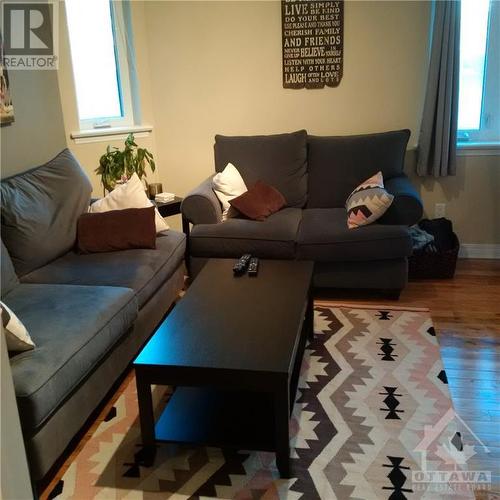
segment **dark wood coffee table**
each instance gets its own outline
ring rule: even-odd
[[[302,357],[307,336],[313,336],[313,304],[311,290],[313,264],[308,262],[261,260],[258,277],[232,277],[233,260],[213,259],[208,262],[183,297],[146,345],[134,362],[136,376],[143,445],[153,449],[155,441],[191,443],[213,446],[276,452],[278,470],[282,477],[289,477],[289,418],[294,402]],[[151,384],[171,385],[176,388],[155,426],[151,393]]]

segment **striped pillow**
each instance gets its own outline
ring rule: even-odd
[[[380,218],[387,210],[395,198],[384,189],[383,177],[381,172],[379,172],[368,179],[361,184],[351,193],[346,202],[347,216],[347,224],[350,229],[369,224]]]

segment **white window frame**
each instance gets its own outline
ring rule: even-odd
[[[122,1],[109,0],[110,6],[113,35],[115,50],[115,57],[117,68],[117,80],[122,116],[118,117],[112,117],[88,119],[79,119],[79,127],[81,132],[88,131],[96,131],[97,135],[101,129],[104,134],[111,129],[123,129],[133,127],[135,123],[134,116],[134,108],[132,100],[131,79],[126,31],[127,29],[124,16],[124,7]],[[73,139],[78,133],[76,132],[72,134]],[[76,101],[77,113],[78,111],[78,104]]]
[[[488,34],[485,58],[485,65],[480,125],[479,129],[465,130],[460,128],[457,132],[457,144],[458,148],[466,150],[481,149],[489,150],[497,154],[500,146],[500,93],[498,89],[500,89],[500,28],[498,28],[500,21],[500,2],[494,1],[490,1],[490,9],[488,23]]]

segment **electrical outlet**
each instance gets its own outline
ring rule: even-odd
[[[435,218],[441,218],[446,216],[446,204],[444,203],[436,203],[435,205],[435,209],[434,214]]]

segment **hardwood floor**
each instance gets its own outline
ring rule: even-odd
[[[451,394],[457,413],[465,423],[463,435],[464,444],[473,444],[477,453],[468,462],[470,469],[492,471],[492,489],[495,493],[477,492],[476,499],[499,499],[500,489],[500,261],[476,260],[460,260],[454,280],[419,281],[409,283],[398,301],[393,302],[373,294],[349,293],[345,291],[319,291],[316,296],[320,299],[332,299],[352,302],[391,303],[398,306],[429,307],[438,335]],[[130,379],[130,373],[125,381],[105,406],[97,420],[85,434],[79,444],[42,492],[41,499],[47,498],[80,448],[89,438]]]
[[[464,443],[474,445],[477,453],[468,462],[470,469],[492,471],[492,490],[500,495],[500,260],[459,260],[454,280],[426,280],[410,282],[395,304],[399,306],[428,307],[437,332],[450,391],[456,412],[464,422],[463,437]],[[350,294],[340,291],[319,292],[321,298],[345,300],[351,302],[363,302],[384,303],[383,298],[368,295]],[[478,494],[477,498],[489,498],[483,494]]]
[[[492,490],[500,493],[500,261],[459,261],[456,279],[447,286],[434,285],[428,303],[438,333],[442,356],[455,409],[466,427],[463,435],[464,443],[474,444],[476,453],[468,462],[469,469],[492,471]],[[421,283],[414,283],[404,295],[403,302],[415,290],[415,300],[418,292],[425,293]]]

